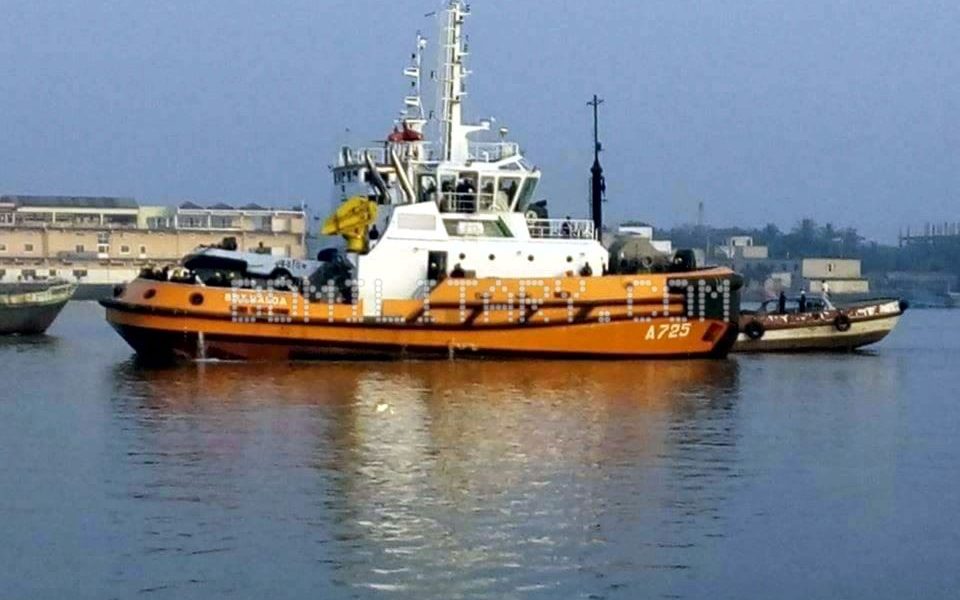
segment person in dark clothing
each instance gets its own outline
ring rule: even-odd
[[[778,303],[778,311],[780,315],[786,314],[786,297],[785,293],[782,289],[779,294]]]
[[[459,207],[462,212],[468,213],[472,213],[476,211],[476,206],[475,189],[472,180],[468,179],[462,179],[458,184],[456,190]]]
[[[375,223],[371,227],[368,234],[369,240],[374,241],[378,240],[380,236],[380,233]]]
[[[807,306],[807,301],[805,291],[801,291],[799,302],[799,313],[805,313]]]

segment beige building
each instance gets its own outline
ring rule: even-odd
[[[57,277],[86,284],[111,284],[129,280],[144,266],[174,263],[199,246],[220,242],[225,237],[235,237],[240,250],[265,249],[277,256],[305,258],[307,219],[303,208],[273,209],[251,204],[239,207],[220,204],[204,208],[188,202],[178,207],[139,206],[135,200],[127,198],[1,196],[0,201],[0,281]]]
[[[861,270],[861,261],[856,259],[826,258],[809,258],[802,260],[801,273],[810,292],[817,293],[823,292],[826,285],[829,294],[863,294],[870,292],[868,279],[862,277]]]
[[[728,259],[732,260],[745,259],[764,259],[768,258],[768,247],[761,245],[754,245],[754,239],[750,236],[733,236],[728,238],[725,245],[719,247],[719,251]]]

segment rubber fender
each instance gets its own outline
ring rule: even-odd
[[[744,332],[750,339],[755,340],[761,339],[765,333],[765,327],[759,320],[751,320],[744,328]]]

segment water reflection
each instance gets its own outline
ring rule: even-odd
[[[60,343],[59,337],[48,335],[31,335],[27,336],[13,335],[0,335],[0,350],[4,355],[11,354],[27,353],[38,355],[47,354],[51,355],[55,353]]]
[[[693,545],[680,531],[693,520],[715,518],[724,492],[715,482],[732,474],[738,366],[735,361],[647,362],[431,362],[281,365],[220,363],[173,369],[144,369],[131,360],[114,369],[116,417],[138,449],[128,459],[153,463],[150,478],[134,483],[128,493],[137,500],[191,501],[227,509],[244,505],[253,493],[266,499],[281,493],[248,489],[250,479],[287,487],[295,480],[300,502],[296,519],[326,547],[315,555],[337,586],[416,595],[428,592],[446,598],[477,594],[508,597],[542,589],[546,593],[566,592],[594,578],[600,595],[638,581],[637,568],[683,568],[683,556],[664,557]]]

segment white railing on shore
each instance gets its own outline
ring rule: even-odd
[[[527,219],[529,233],[532,238],[571,239],[595,239],[594,221],[586,219]]]

